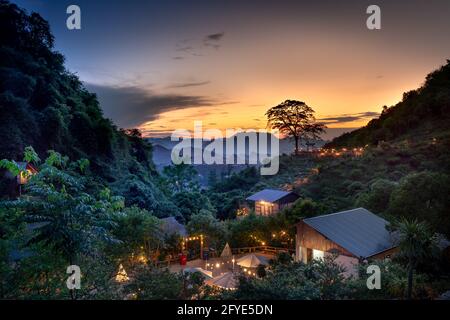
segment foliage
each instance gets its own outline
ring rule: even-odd
[[[152,161],[151,146],[143,140],[137,129],[119,130],[109,120],[105,119],[95,94],[88,92],[79,79],[64,67],[64,55],[53,50],[54,38],[50,31],[49,24],[37,13],[28,14],[16,5],[2,0],[0,4],[0,28],[2,36],[0,38],[0,97],[0,159],[13,159],[21,162],[23,151],[26,147],[24,160],[35,165],[39,164],[39,157],[45,157],[47,150],[54,150],[48,158],[50,165],[60,168],[66,160],[57,156],[63,154],[73,159],[81,159],[78,164],[80,172],[85,173],[88,161],[91,172],[101,184],[106,184],[117,194],[123,195],[126,199],[127,204],[135,204],[154,211],[159,215],[164,215],[171,203],[157,185],[157,176]],[[132,190],[137,184],[145,194],[155,195],[141,201]],[[6,166],[16,172],[11,164],[3,162],[2,167]],[[136,183],[132,184],[128,183],[131,174]]]
[[[333,261],[333,257],[329,257],[322,260],[314,260],[310,263],[306,264],[301,263],[279,264],[269,270],[264,278],[260,279],[245,276],[241,276],[238,288],[235,293],[235,298],[240,299],[258,300],[263,299],[286,300],[311,300],[344,299],[350,292],[342,275],[342,267]]]
[[[413,276],[414,270],[420,262],[425,260],[435,254],[437,249],[436,237],[430,230],[427,224],[418,222],[417,220],[410,221],[406,219],[402,219],[396,226],[400,235],[399,243],[400,257],[404,257],[407,261],[408,275],[408,281],[407,296],[410,300],[412,297]]]
[[[297,223],[301,219],[316,216],[321,214],[324,212],[324,208],[321,205],[310,199],[298,199],[291,208],[285,209],[285,213],[288,220],[290,222],[293,224]]]
[[[280,132],[294,138],[295,142],[295,153],[299,154],[299,140],[302,138],[308,142],[310,140],[320,139],[319,134],[324,133],[325,125],[315,122],[314,110],[303,102],[294,100],[286,100],[280,104],[269,109],[266,113],[268,120],[268,126],[280,130]]]
[[[194,191],[199,189],[198,181],[196,179],[197,173],[195,169],[191,166],[184,163],[180,163],[182,164],[167,166],[163,168],[163,174],[166,179],[169,186],[169,190],[175,193],[183,192]]]
[[[160,220],[153,216],[147,211],[134,207],[127,208],[113,216],[112,220],[116,225],[112,233],[115,238],[121,241],[118,245],[114,245],[113,251],[120,257],[129,257],[132,255],[136,255],[144,254],[150,259],[150,254],[158,248],[163,239],[160,229]]]
[[[407,290],[408,274],[407,269],[399,263],[387,260],[386,261],[378,260],[374,261],[370,261],[369,265],[375,265],[380,268],[381,280],[381,289],[377,290],[369,290],[367,287],[367,268],[368,264],[361,264],[358,269],[358,277],[353,278],[349,281],[348,285],[351,291],[351,297],[358,299],[368,300],[371,299],[377,300],[392,299],[404,299],[406,290]],[[422,274],[418,274],[414,280],[414,284],[413,297],[419,299],[428,299],[433,297],[433,292],[426,276]]]
[[[24,152],[24,156],[23,160],[28,163],[32,163],[37,164],[40,162],[40,159],[38,155],[32,146],[26,146]]]
[[[419,219],[422,221],[426,221],[437,230],[450,236],[450,218],[448,209],[450,206],[450,179],[448,175],[430,172],[421,172],[419,173],[413,173],[404,177],[399,183],[398,187],[393,191],[390,200],[389,212],[394,215]]]
[[[450,60],[447,60],[447,64],[427,75],[425,83],[421,88],[404,93],[402,101],[391,107],[385,108],[379,118],[371,120],[366,126],[336,138],[330,143],[325,146],[329,148],[363,146],[367,144],[377,144],[383,141],[396,139],[412,131],[416,133],[420,132],[420,129],[428,126],[430,122],[434,123],[434,129],[436,133],[440,133],[438,129],[448,129],[449,114],[450,104]],[[443,124],[442,128],[439,128],[439,124]]]
[[[209,212],[214,212],[214,209],[210,202],[208,197],[199,192],[182,192],[176,193],[173,197],[173,202],[178,207],[181,214],[185,221],[189,221],[192,215],[198,214],[202,210],[211,211]]]
[[[139,267],[134,271],[135,276],[133,280],[125,287],[126,293],[131,294],[136,300],[165,300],[188,299],[194,296],[198,296],[200,287],[203,282],[203,279],[199,273],[195,274],[172,273],[167,269],[162,269],[146,267]]]
[[[225,225],[216,219],[212,213],[206,210],[200,210],[199,213],[192,215],[191,219],[187,225],[187,230],[190,235],[204,235],[209,246],[216,248],[222,247],[226,238],[226,230]]]
[[[389,180],[383,179],[377,179],[369,186],[369,190],[365,192],[359,194],[355,204],[359,207],[363,207],[370,210],[374,212],[380,213],[385,212],[389,207],[389,203],[391,195],[397,186],[397,183]]]

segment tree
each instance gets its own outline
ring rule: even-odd
[[[387,210],[389,206],[389,203],[392,192],[396,189],[397,183],[389,180],[383,179],[376,179],[370,186],[369,191],[365,192],[359,194],[356,203],[357,206],[366,208],[373,211],[377,213],[381,213]]]
[[[145,266],[140,266],[135,270],[133,279],[125,288],[126,293],[131,294],[136,300],[170,300],[191,299],[194,297],[198,297],[200,293],[200,288],[203,284],[204,278],[200,273],[189,274],[177,273],[173,273],[166,269],[152,268]]]
[[[210,246],[217,248],[223,243],[225,238],[226,232],[225,227],[223,223],[216,219],[212,213],[206,210],[200,210],[200,212],[191,216],[191,218],[187,226],[187,230],[190,235],[206,235],[206,240]]]
[[[132,207],[130,208],[126,208],[119,214],[115,215],[113,219],[116,224],[113,233],[115,238],[122,242],[118,245],[114,244],[114,248],[121,258],[127,258],[133,254],[136,256],[143,254],[149,259],[152,252],[156,250],[162,240],[162,235],[160,231],[160,220],[152,215],[147,211],[136,207]]]
[[[450,236],[450,217],[448,213],[448,209],[450,205],[450,179],[448,175],[436,172],[424,171],[425,172],[412,173],[401,179],[397,187],[391,194],[388,212],[394,215],[419,219],[421,221],[426,221],[436,230]]]
[[[436,244],[436,238],[433,233],[431,233],[427,224],[418,222],[417,220],[411,220],[403,219],[397,226],[400,238],[399,240],[400,256],[407,259],[408,276],[407,295],[408,300],[412,298],[413,280],[414,271],[418,263],[431,256],[432,253],[435,252]]]
[[[307,218],[319,215],[324,212],[324,207],[310,199],[300,199],[296,201],[292,207],[286,210],[286,214],[288,221],[295,225],[298,221],[303,218]]]
[[[174,195],[173,200],[174,204],[178,206],[180,212],[186,222],[190,220],[192,215],[197,214],[202,210],[206,210],[211,212],[215,211],[208,197],[201,193],[197,192],[179,192]]]
[[[253,277],[241,276],[239,280],[239,285],[237,289],[234,293],[234,298],[246,300],[262,300],[266,299],[275,300],[313,300],[344,299],[349,293],[349,289],[342,274],[345,269],[333,260],[335,257],[329,256],[324,259],[315,260],[311,263],[305,264],[297,262],[288,264],[277,264],[271,267],[270,272],[267,272],[265,277],[259,279]]]
[[[269,109],[266,113],[268,120],[268,126],[272,128],[277,129],[282,133],[292,137],[295,141],[295,154],[299,154],[299,142],[301,138],[308,140],[318,138],[320,133],[324,131],[325,127],[323,124],[315,123],[314,110],[303,102],[294,100],[286,100],[280,104]]]
[[[24,153],[24,161],[29,162],[27,163],[32,163],[36,165],[40,162],[40,159],[38,155],[32,146],[29,146],[25,148]]]
[[[187,191],[198,190],[198,182],[196,179],[197,175],[197,171],[190,165],[184,163],[180,163],[182,164],[167,166],[163,168],[163,174],[167,181],[169,186],[170,190],[175,193]]]

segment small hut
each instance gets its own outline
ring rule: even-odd
[[[283,209],[292,205],[299,197],[296,193],[281,190],[269,189],[265,189],[250,196],[246,200],[254,203],[254,209],[256,214],[259,215],[267,216],[275,214],[279,212]]]

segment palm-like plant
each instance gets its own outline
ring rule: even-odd
[[[412,299],[412,292],[414,271],[418,264],[428,258],[434,253],[436,246],[436,237],[430,230],[427,224],[416,220],[411,220],[403,219],[398,223],[397,228],[399,235],[399,242],[400,256],[404,257],[407,261],[408,275],[407,298]]]

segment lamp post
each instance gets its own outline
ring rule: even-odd
[[[232,269],[234,272],[235,260],[235,259],[233,255],[232,262]]]
[[[200,256],[202,260],[203,258],[203,236],[201,233],[200,238]]]

